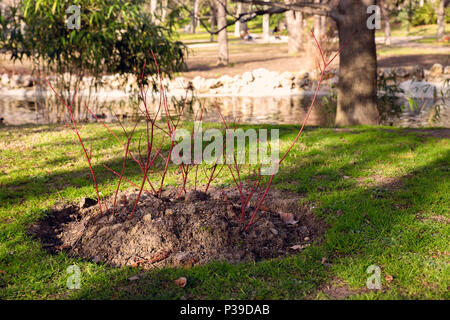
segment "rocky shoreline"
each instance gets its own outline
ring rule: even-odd
[[[267,96],[306,95],[310,94],[315,90],[320,74],[316,71],[309,72],[305,71],[279,73],[262,68],[258,68],[233,77],[226,75],[219,78],[210,79],[199,77],[188,79],[181,77],[172,79],[164,78],[162,83],[169,96],[183,96],[189,89],[198,96]],[[419,65],[412,68],[387,68],[379,70],[379,74],[389,78],[395,75],[400,84],[409,80],[418,81],[439,87],[443,84],[445,80],[450,79],[450,66],[443,67],[439,64],[435,64],[428,70]],[[0,78],[0,97],[6,98],[29,99],[34,99],[36,94],[45,95],[42,91],[35,90],[34,84],[36,79],[32,75],[2,74]],[[138,83],[135,76],[107,75],[102,77],[100,85],[94,95],[110,100],[124,99],[137,89]],[[337,85],[339,78],[337,70],[330,70],[326,75],[321,87],[321,94],[327,94],[331,88]],[[85,77],[81,85],[80,94],[88,94],[88,89],[93,78]]]

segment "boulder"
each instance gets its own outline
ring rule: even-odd
[[[252,72],[245,72],[242,76],[242,80],[247,83],[254,81],[255,78]]]
[[[425,71],[424,73],[424,68],[420,65],[415,65],[413,69],[412,74],[415,79],[416,80],[420,81],[424,79]]]
[[[450,65],[447,65],[444,69],[444,74],[449,75],[450,75]]]
[[[444,71],[443,66],[441,64],[435,63],[431,68],[429,74],[429,76],[434,78],[442,76],[442,75]]]
[[[260,68],[253,70],[252,74],[253,74],[255,78],[260,78],[267,77],[270,73],[270,71],[264,68]]]
[[[395,72],[396,75],[401,78],[405,78],[409,76],[410,74],[410,73],[407,69],[400,67],[396,69]]]
[[[7,86],[9,84],[10,80],[9,75],[7,74],[2,74],[1,79],[1,81],[0,79],[2,85]]]

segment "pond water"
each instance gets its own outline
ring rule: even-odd
[[[242,123],[298,124],[302,122],[306,115],[307,110],[311,102],[312,96],[268,97],[244,97],[240,96],[214,97],[204,97],[191,100],[185,109],[183,119],[193,121],[201,103],[204,107],[203,121],[210,122],[216,122],[221,121],[217,108],[219,105],[223,115],[230,121],[238,120]],[[62,122],[67,115],[63,105],[55,102],[51,103],[36,102],[32,100],[20,100],[8,98],[0,98],[0,124],[5,125],[44,124]],[[383,113],[382,124],[388,125],[410,127],[439,126],[450,127],[450,104],[446,103],[439,108],[435,108],[433,99],[420,99],[410,108],[408,101],[400,101],[405,107],[401,109],[387,111]],[[119,100],[100,103],[89,103],[90,109],[105,121],[113,121],[117,114],[123,119],[133,119],[140,115],[137,104],[127,100]],[[325,96],[319,96],[308,121],[307,125],[318,126],[332,126],[334,121],[334,113],[333,108],[326,100]],[[85,109],[75,110],[75,117],[79,120],[92,119]],[[180,100],[172,98],[168,101],[173,114],[177,113],[175,109],[180,106]],[[154,114],[159,103],[159,99],[155,99],[148,103],[150,111]]]

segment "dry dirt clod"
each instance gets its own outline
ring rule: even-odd
[[[97,200],[95,200],[90,198],[84,197],[86,198],[82,198],[79,204],[79,207],[82,208],[88,208],[97,204]]]
[[[151,222],[152,218],[152,215],[151,214],[148,214],[144,215],[142,219],[143,219],[143,221],[147,222]]]
[[[196,190],[192,190],[192,191],[187,192],[185,196],[185,202],[203,201],[207,199],[207,194],[201,191]]]

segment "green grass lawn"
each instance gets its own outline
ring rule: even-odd
[[[414,36],[424,36],[435,37],[437,32],[437,24],[426,25],[418,26],[411,26],[409,32],[399,24],[391,24],[391,36],[397,37]],[[376,37],[384,37],[384,23],[381,30],[376,30]],[[446,33],[450,33],[450,25],[446,23],[445,30]]]
[[[323,240],[288,258],[236,265],[217,263],[186,269],[165,269],[144,272],[137,268],[113,268],[60,253],[54,256],[44,251],[42,243],[29,237],[26,232],[29,226],[45,216],[51,206],[60,201],[77,202],[83,196],[96,196],[82,151],[71,131],[60,126],[25,126],[0,128],[0,299],[109,299],[124,298],[169,299],[327,299],[336,297],[354,299],[450,299],[450,217],[449,140],[432,137],[424,133],[385,127],[356,127],[343,130],[308,128],[281,168],[274,181],[275,187],[298,192],[300,203],[310,206],[317,217],[329,224]],[[106,164],[119,171],[121,165],[122,148],[98,125],[88,124],[81,131],[87,146],[93,146],[92,159],[103,196],[112,194],[115,178],[101,166]],[[382,290],[366,290],[367,269],[371,264],[381,267]],[[66,289],[67,267],[74,264],[81,268],[81,290]],[[298,126],[280,126],[281,149],[285,151],[298,130]],[[135,182],[140,181],[138,170],[130,163],[126,176]],[[180,276],[188,277],[186,288],[178,288],[172,282]],[[169,182],[175,185],[180,178],[171,168]],[[224,174],[219,183],[230,183],[232,179]],[[139,280],[128,281],[134,274],[140,274]],[[331,286],[338,295],[325,290],[325,286]],[[121,132],[119,126],[112,126],[117,133]]]

